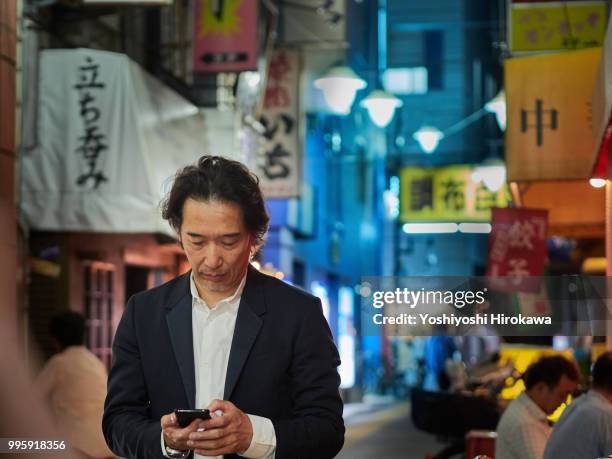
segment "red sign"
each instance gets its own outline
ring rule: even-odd
[[[257,69],[257,0],[194,0],[193,68],[195,72],[233,72]]]
[[[508,208],[492,208],[492,230],[489,237],[489,248],[487,276],[494,278],[502,277],[509,278],[508,288],[514,290],[524,290],[523,278],[543,275],[546,255],[546,239],[548,210],[543,210]]]
[[[608,159],[612,151],[612,121],[611,119],[604,133],[604,136],[601,142],[597,157],[591,177],[594,178],[598,178],[607,179],[608,175]]]

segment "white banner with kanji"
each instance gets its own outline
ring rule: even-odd
[[[159,204],[176,171],[189,164],[205,153],[232,155],[234,132],[225,132],[221,124],[223,114],[218,112],[210,117],[145,72],[125,55],[110,52],[86,49],[48,50],[41,51],[36,133],[24,132],[24,136],[37,138],[37,147],[22,154],[22,210],[30,226],[37,230],[68,231],[173,233],[161,218]]]

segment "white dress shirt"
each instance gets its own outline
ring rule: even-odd
[[[542,459],[547,441],[552,431],[544,412],[524,391],[519,397],[511,402],[504,412],[497,427],[497,438],[496,442],[495,459]]]
[[[204,409],[215,399],[223,400],[227,367],[236,320],[242,293],[246,280],[246,274],[243,278],[235,293],[229,297],[218,302],[214,307],[210,308],[199,295],[192,274],[190,280],[190,286],[192,298],[192,320],[196,394],[196,408]],[[248,449],[238,455],[251,459],[272,459],[275,453],[276,445],[276,439],[273,425],[270,419],[254,415],[248,414],[253,428],[253,435],[251,443]],[[195,454],[194,458],[199,459],[210,458]],[[162,435],[162,450],[167,458],[163,442],[163,432]],[[212,458],[217,459],[222,456]]]

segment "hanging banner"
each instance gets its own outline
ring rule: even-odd
[[[591,122],[591,98],[601,55],[601,48],[547,55],[509,59],[505,61],[505,83],[507,102],[506,156],[508,181],[574,179],[588,178],[594,161],[594,149]]]
[[[514,1],[510,4],[508,31],[510,49],[512,53],[521,52],[563,50],[573,50],[585,48],[602,46],[606,29],[607,11],[606,1],[520,2]]]
[[[467,165],[457,165],[439,168],[421,168],[405,167],[400,172],[400,220],[404,222],[427,222],[431,221],[440,222],[486,222],[491,220],[491,208],[508,206],[509,194],[506,185],[496,192],[489,191],[482,182],[477,182],[472,178],[474,167]]]
[[[247,70],[255,70],[257,66],[257,0],[194,0],[193,55],[193,68],[195,72],[237,72]]]
[[[548,220],[548,211],[522,208],[493,208],[492,213],[492,230],[489,236],[489,246],[487,275],[494,279],[500,277],[507,278],[505,283],[500,283],[498,287],[514,290],[539,291],[541,284],[533,279],[524,279],[544,275],[544,265],[546,257],[546,239]],[[524,280],[525,286],[521,285]]]
[[[298,50],[280,49],[274,52],[269,65],[267,85],[264,98],[264,109],[260,120],[265,129],[263,135],[265,139],[262,151],[258,163],[258,174],[260,178],[262,191],[267,198],[287,198],[299,195],[301,147],[300,138],[300,106],[299,101],[300,55]]]
[[[160,216],[159,204],[174,173],[180,168],[192,163],[205,152],[233,154],[233,144],[221,145],[222,139],[232,138],[232,134],[224,135],[218,111],[210,122],[195,106],[145,72],[125,55],[90,49],[52,50],[40,52],[37,121],[38,132],[27,134],[39,139],[36,148],[22,153],[21,209],[29,225],[36,230],[59,231],[130,232],[175,234]]]

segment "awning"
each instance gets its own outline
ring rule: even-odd
[[[23,134],[36,136],[38,141],[34,149],[24,152],[22,159],[22,190],[21,208],[30,226],[36,230],[69,231],[173,233],[160,216],[159,203],[176,170],[194,161],[205,152],[232,156],[234,113],[213,110],[205,113],[145,72],[125,55],[98,50],[78,49],[73,50],[45,50],[40,53],[37,126],[37,132]]]
[[[576,180],[574,181],[540,181],[516,183],[512,183],[510,188],[513,200],[517,207],[548,210],[548,236],[562,236],[574,238],[601,238],[605,236],[605,188],[593,188],[587,180]]]

